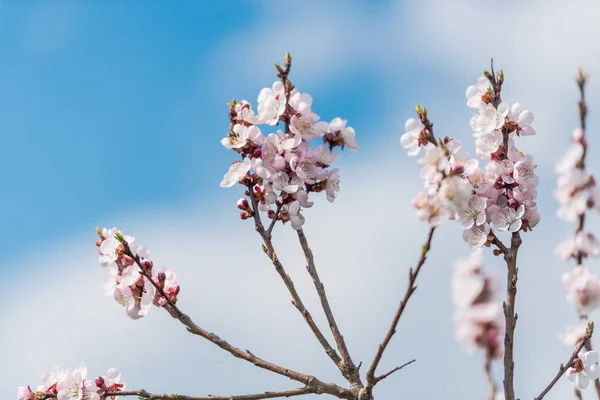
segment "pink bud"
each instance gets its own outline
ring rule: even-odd
[[[249,204],[246,198],[240,198],[237,203],[237,207],[240,209],[245,211],[249,209]]]
[[[275,216],[275,211],[271,209],[269,209],[267,213],[268,217],[268,218],[273,219]]]
[[[258,149],[255,149],[252,155],[253,158],[260,158],[262,155],[262,150],[260,148],[256,148]]]
[[[153,267],[153,263],[152,261],[148,259],[144,259],[142,262],[142,265],[147,272],[149,272],[151,271]]]
[[[158,278],[159,282],[164,282],[166,279],[166,274],[164,272],[160,272],[159,274],[158,272]]]
[[[584,136],[584,131],[580,128],[582,127],[576,127],[572,134],[572,139],[577,142],[582,140]]]
[[[244,211],[240,213],[240,218],[244,220],[245,220],[249,218],[253,216],[248,212]]]

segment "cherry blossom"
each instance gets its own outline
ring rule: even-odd
[[[478,80],[476,84],[468,87],[466,91],[467,102],[467,106],[471,108],[478,108],[484,104],[485,104],[484,98],[488,95],[488,91],[491,90],[491,85],[489,80],[486,76],[481,76]]]
[[[582,319],[576,324],[568,326],[565,332],[560,334],[558,337],[560,341],[564,344],[568,346],[574,346],[578,343],[585,337],[586,333],[586,329],[588,328],[588,324],[586,320]]]
[[[466,207],[459,211],[456,215],[456,219],[459,220],[463,229],[470,229],[474,224],[478,226],[486,222],[486,217],[485,210],[487,206],[487,201],[484,197],[480,197],[476,195],[471,195],[467,201]]]
[[[473,131],[473,136],[478,138],[484,135],[493,133],[496,130],[502,128],[505,122],[505,119],[508,114],[508,105],[505,103],[501,103],[497,108],[490,104],[483,104],[478,109],[478,114],[472,117],[470,124]]]
[[[406,121],[405,126],[405,133],[401,136],[400,141],[403,148],[408,149],[408,155],[411,156],[417,155],[420,151],[420,140],[422,132],[425,128],[423,124],[418,120],[411,118]]]
[[[239,183],[246,187],[245,193],[249,198],[241,209],[240,219],[260,218],[260,212],[265,212],[268,218],[291,224],[293,229],[299,230],[304,223],[303,209],[311,207],[314,203],[311,199],[314,193],[324,192],[328,201],[333,203],[340,188],[340,169],[331,167],[341,154],[332,150],[337,147],[358,151],[355,132],[345,119],[337,117],[328,122],[323,121],[312,111],[313,99],[309,94],[301,92],[291,84],[288,78],[289,69],[278,67],[278,76],[283,80],[275,82],[270,88],[263,88],[258,97],[257,118],[253,116],[251,104],[243,100],[242,106],[234,100],[229,106],[230,125],[228,134],[222,141],[223,146],[236,152],[242,161],[234,161],[220,183],[220,187],[231,187]],[[264,136],[259,124],[267,124]],[[309,142],[320,138],[321,144],[314,145]],[[283,122],[281,130],[272,127]],[[266,129],[274,129],[270,134]],[[254,203],[258,209],[254,210]]]
[[[495,359],[503,355],[503,348],[504,322],[501,307],[492,301],[495,295],[494,282],[483,274],[482,267],[482,260],[480,256],[473,256],[458,260],[454,265],[455,270],[452,281],[452,289],[453,299],[456,309],[454,317],[456,339],[469,354],[478,348],[482,348]]]
[[[488,240],[488,236],[490,232],[490,227],[487,222],[479,226],[475,225],[469,229],[465,230],[463,233],[463,238],[470,246],[474,255],[480,254],[482,251],[484,246]]]
[[[94,379],[87,379],[88,372],[86,364],[82,363],[78,368],[70,369],[68,368],[56,367],[49,373],[44,374],[40,379],[42,383],[35,392],[31,390],[30,386],[23,386],[18,388],[17,395],[17,400],[41,400],[45,398],[55,397],[59,400],[97,400],[104,399],[105,392],[114,393],[124,390],[125,386],[120,373],[117,369],[111,368],[106,375],[100,376]],[[119,398],[119,396],[110,396],[109,398],[113,400]]]
[[[581,256],[584,257],[600,257],[600,244],[593,234],[590,232],[578,232],[574,238],[567,238],[558,244],[555,251],[555,255],[560,259],[567,260],[573,257]]]
[[[522,223],[522,218],[525,211],[525,207],[521,204],[516,210],[512,207],[508,206],[504,207],[501,209],[498,208],[496,212],[492,212],[491,217],[494,228],[503,231],[515,232],[521,229]]]
[[[592,274],[588,269],[582,266],[578,266],[571,271],[563,274],[562,277],[563,284],[567,293],[567,299],[576,309],[585,314],[587,314],[600,305],[600,283],[596,275]]]
[[[148,257],[148,251],[145,247],[129,242],[135,240],[132,236],[124,235],[115,228],[110,229],[96,229],[100,239],[95,243],[100,249],[100,264],[104,266],[105,272],[105,290],[107,295],[113,296],[116,301],[125,308],[127,315],[133,319],[138,319],[146,315],[150,310],[153,304],[160,307],[169,302],[157,289],[158,286],[172,303],[176,303],[180,288],[176,281],[175,273],[162,266],[154,271],[152,262]],[[113,260],[110,264],[106,264],[107,256],[114,254]],[[126,254],[125,241],[132,255]],[[113,236],[107,238],[104,234]]]
[[[591,381],[597,380],[600,376],[600,368],[598,364],[599,356],[596,351],[586,351],[583,355],[579,355],[575,360],[573,366],[566,371],[566,375],[568,379],[576,384],[579,389],[586,389]]]
[[[95,382],[87,379],[87,368],[85,364],[81,364],[78,368],[67,373],[64,379],[59,381],[57,385],[58,390],[57,395],[57,400],[99,400],[98,389],[95,384]]]
[[[575,141],[568,149],[556,165],[555,169],[556,173],[561,174],[565,173],[572,169],[576,167],[577,164],[583,155],[584,149],[581,143]]]
[[[284,87],[281,81],[275,81],[271,88],[265,88],[260,91],[258,98],[258,105],[257,109],[258,113],[259,122],[269,125],[276,125],[278,122],[281,115],[285,112],[286,102],[286,97],[284,91]]]
[[[514,128],[516,128],[516,134],[520,136],[531,136],[536,134],[535,129],[531,127],[531,122],[532,124],[534,118],[532,113],[530,111],[522,109],[519,103],[514,103],[510,108],[509,112],[507,116],[510,122],[514,124]]]

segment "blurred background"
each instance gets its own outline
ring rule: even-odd
[[[296,383],[258,369],[187,333],[160,308],[133,322],[113,299],[103,294],[103,270],[97,265],[95,226],[116,226],[149,247],[155,265],[166,265],[177,272],[181,287],[179,304],[199,325],[266,359],[326,380],[344,383],[292,305],[285,287],[260,249],[260,240],[249,221],[240,221],[236,204],[241,188],[220,189],[219,182],[236,155],[219,144],[228,127],[227,102],[234,98],[256,102],[257,93],[276,79],[273,66],[289,50],[294,58],[291,77],[299,90],[314,96],[313,110],[325,120],[340,116],[356,129],[359,153],[344,152],[340,159],[341,191],[334,205],[321,198],[306,213],[305,229],[332,304],[355,361],[369,365],[405,290],[408,268],[416,262],[428,228],[417,220],[409,202],[422,186],[416,163],[399,145],[405,119],[412,117],[416,102],[427,107],[438,137],[454,136],[474,155],[465,91],[491,62],[505,71],[504,98],[534,112],[537,136],[518,140],[519,149],[533,154],[538,165],[540,225],[525,235],[521,249],[516,340],[516,393],[522,399],[536,396],[573,351],[559,342],[556,336],[578,319],[566,300],[559,276],[572,267],[554,257],[554,246],[575,229],[556,217],[554,164],[569,144],[569,136],[578,123],[575,75],[580,65],[589,73],[589,168],[600,171],[600,52],[600,5],[593,1],[359,1],[341,0],[212,2],[28,1],[5,0],[0,3],[0,227],[0,266],[4,299],[0,306],[0,398],[14,398],[18,385],[37,386],[39,375],[57,364],[75,366],[85,360],[93,377],[117,366],[130,387],[170,393],[232,395],[297,387]],[[482,399],[487,395],[482,354],[466,355],[454,339],[450,285],[454,260],[470,253],[457,224],[449,223],[437,230],[430,256],[418,281],[419,286],[379,367],[382,372],[414,358],[418,361],[376,387],[377,399],[416,398]],[[326,324],[291,227],[276,226],[275,248],[316,320],[326,332]],[[486,272],[499,278],[500,297],[506,276],[502,261],[485,252]],[[562,379],[546,399],[563,399],[573,395],[570,382]],[[594,215],[587,226],[599,235],[600,225]],[[502,363],[494,364],[494,374],[501,386]]]

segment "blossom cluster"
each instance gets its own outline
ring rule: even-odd
[[[598,364],[599,358],[598,352],[594,351],[588,351],[582,354],[581,354],[576,357],[572,366],[565,372],[568,379],[576,384],[580,389],[584,389],[588,387],[590,382],[599,378],[600,376],[600,368]]]
[[[454,317],[456,338],[466,351],[471,353],[478,348],[484,349],[489,357],[493,359],[501,357],[503,353],[504,321],[500,305],[494,302],[495,292],[494,283],[492,279],[484,275],[482,271],[482,260],[480,255],[458,260],[454,265],[455,269],[452,281],[452,287],[453,301],[456,309]]]
[[[41,383],[34,392],[30,386],[23,386],[18,388],[17,395],[17,400],[41,400],[50,396],[55,397],[59,400],[85,400],[116,399],[120,396],[105,396],[125,389],[125,384],[121,377],[121,373],[116,369],[112,368],[104,375],[99,376],[94,379],[88,379],[87,368],[84,362],[77,368],[71,369],[58,366],[54,368],[48,373],[43,374],[40,378]]]
[[[600,305],[600,280],[585,265],[586,260],[591,257],[596,258],[600,257],[600,243],[593,233],[585,230],[583,223],[586,211],[590,208],[600,208],[597,188],[593,174],[585,168],[585,154],[587,150],[587,144],[584,131],[580,128],[576,128],[571,136],[572,143],[555,167],[558,177],[557,187],[554,192],[555,197],[559,203],[558,217],[569,222],[578,221],[579,225],[574,236],[567,238],[557,245],[555,252],[556,256],[563,260],[575,260],[576,265],[572,270],[563,274],[562,280],[567,293],[567,299],[576,309],[580,318],[580,323],[567,327],[567,332],[558,337],[566,344],[571,345],[584,335],[587,315]]]
[[[229,105],[230,127],[226,137],[221,140],[223,146],[238,153],[243,161],[233,162],[220,184],[224,188],[239,183],[252,189],[252,193],[245,191],[252,201],[243,198],[238,201],[242,219],[252,218],[255,212],[266,212],[268,217],[285,223],[289,221],[294,229],[299,230],[305,222],[301,209],[311,207],[310,194],[325,191],[328,201],[333,202],[339,189],[339,169],[330,167],[340,154],[332,152],[334,147],[347,148],[354,151],[358,149],[354,129],[348,126],[346,120],[336,117],[330,122],[321,121],[319,116],[311,110],[313,99],[309,94],[299,92],[287,78],[292,60],[286,55],[285,67],[277,66],[280,81],[273,82],[272,87],[262,89],[259,94],[256,114],[247,100],[234,101]],[[267,134],[262,132],[279,124],[283,122],[283,128]],[[318,139],[323,142],[314,147],[308,142]]]
[[[569,222],[573,222],[586,212],[587,208],[595,208],[600,211],[600,196],[593,174],[584,168],[584,160],[586,149],[585,136],[584,131],[580,128],[576,128],[571,136],[573,142],[556,166],[556,173],[559,175],[557,185],[554,194],[560,206],[557,212],[558,217]]]
[[[153,263],[148,257],[149,253],[148,249],[135,243],[135,238],[121,233],[117,228],[107,229],[96,229],[99,237],[95,244],[99,247],[99,262],[105,271],[105,290],[108,295],[112,295],[118,303],[125,307],[128,316],[134,319],[140,318],[148,313],[152,305],[161,307],[169,303],[176,303],[180,287],[177,281],[176,273],[165,267],[154,268]],[[131,254],[126,254],[128,249]]]
[[[477,113],[471,119],[470,123],[476,142],[476,155],[487,164],[480,166],[479,160],[468,158],[459,141],[449,137],[436,141],[433,135],[432,125],[427,116],[427,111],[418,106],[416,111],[419,118],[406,121],[405,132],[401,137],[401,145],[408,150],[408,155],[417,155],[424,146],[425,157],[419,160],[421,167],[421,176],[425,181],[426,191],[418,194],[412,202],[417,209],[417,216],[435,226],[445,219],[457,220],[464,230],[463,237],[470,245],[474,254],[480,253],[484,245],[488,245],[494,234],[493,230],[515,232],[531,230],[540,220],[536,201],[538,180],[532,156],[524,154],[517,149],[514,142],[517,136],[529,136],[537,133],[531,126],[533,115],[516,103],[509,105],[500,100],[500,91],[503,75],[499,74],[497,79],[488,74],[480,78],[476,85],[470,86],[466,92],[468,106],[475,109]]]

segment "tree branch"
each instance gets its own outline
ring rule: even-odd
[[[375,376],[376,369],[388,344],[395,333],[397,325],[400,319],[408,301],[416,289],[415,282],[418,275],[425,261],[430,248],[434,232],[437,227],[431,227],[426,242],[422,247],[421,255],[419,259],[415,271],[410,267],[409,274],[409,280],[407,289],[403,298],[400,303],[385,337],[379,346],[378,350],[366,375],[367,384],[365,388],[367,393],[370,395],[372,390],[376,383]]]
[[[497,237],[493,231],[490,231],[489,235],[492,239],[491,243],[497,246],[500,253],[505,254],[507,253],[509,249],[504,245],[502,241],[498,238]]]
[[[376,385],[379,381],[383,380],[392,374],[417,361],[414,359],[401,365],[379,376],[374,379]]]
[[[136,396],[141,399],[158,400],[255,400],[275,398],[299,396],[314,393],[314,391],[306,387],[296,389],[273,392],[266,392],[255,394],[228,396],[215,396],[211,395],[205,396],[194,396],[175,394],[158,394],[147,392],[145,389],[111,392],[104,393],[103,398],[107,398],[113,396],[123,397],[128,396]],[[43,397],[42,400],[53,398],[57,398],[56,394],[50,394]]]
[[[342,363],[338,365],[341,371],[351,384],[354,384],[361,388],[363,387],[359,372],[350,355],[344,339],[338,327],[327,297],[324,286],[319,277],[314,261],[314,257],[308,243],[305,235],[302,229],[297,231],[298,238],[304,253],[307,265],[306,268],[313,281],[323,309],[342,358]]]
[[[591,322],[586,330],[586,335],[575,349],[566,364],[561,364],[558,372],[554,378],[542,392],[534,400],[541,400],[552,388],[561,377],[574,363],[575,358],[578,357],[579,353],[591,337],[593,333],[594,328],[594,324]]]
[[[292,303],[304,318],[317,339],[327,354],[335,364],[336,366],[340,367],[342,360],[335,350],[331,346],[319,328],[314,321],[311,315],[304,305],[290,277],[286,272],[283,266],[279,260],[274,249],[271,238],[271,234],[265,230],[260,217],[257,201],[253,189],[252,184],[248,184],[248,192],[251,202],[256,231],[257,231],[263,240],[263,250],[271,260],[276,270],[280,276],[288,290],[292,298]]]
[[[506,331],[504,342],[504,391],[506,400],[515,400],[514,387],[514,357],[513,353],[514,337],[514,333],[518,316],[515,312],[515,305],[517,290],[517,281],[518,277],[517,258],[518,250],[522,242],[519,232],[513,232],[511,240],[511,246],[504,256],[507,266],[507,297],[503,305],[505,317]]]
[[[258,367],[289,378],[302,383],[315,393],[328,393],[346,399],[352,398],[349,390],[341,387],[333,383],[325,383],[313,376],[297,372],[262,359],[256,356],[248,350],[243,350],[232,345],[215,334],[202,328],[192,321],[190,317],[179,309],[165,294],[163,290],[142,267],[139,256],[133,254],[126,242],[124,242],[125,254],[133,259],[139,267],[140,271],[169,302],[164,307],[172,317],[179,320],[187,329],[191,333],[200,336],[216,345],[236,357],[247,361]]]
[[[496,383],[492,375],[491,371],[492,357],[489,351],[486,354],[484,366],[484,371],[486,379],[490,388],[488,399],[490,400],[494,400],[495,398],[497,387]]]
[[[273,216],[273,218],[267,230],[267,232],[270,236],[276,223],[278,219],[283,203],[279,202],[278,201],[276,210]]]

